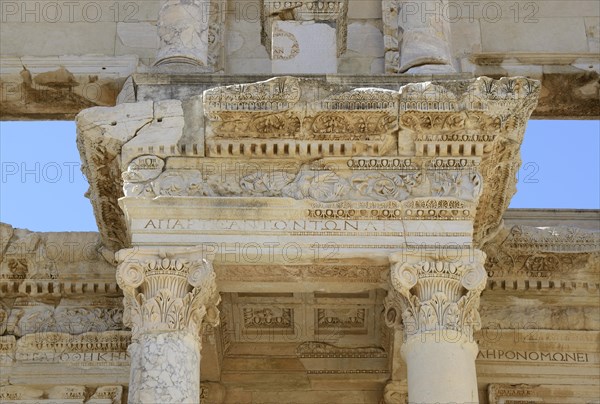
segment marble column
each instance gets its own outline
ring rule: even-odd
[[[162,249],[137,247],[118,252],[117,282],[124,292],[124,324],[132,328],[132,342],[129,348],[131,366],[128,403],[198,403],[200,398],[200,365],[201,333],[203,327],[217,325],[219,317],[217,306],[220,300],[216,287],[214,272],[210,263],[203,259],[200,249],[190,248],[168,248]]]
[[[480,293],[485,287],[487,276],[484,266],[485,254],[479,250],[464,248],[439,252],[423,251],[399,252],[391,255],[390,289],[385,302],[385,317],[387,325],[404,331],[404,340],[400,351],[407,365],[409,403],[478,403],[478,394],[475,365],[478,349],[472,333],[481,326],[478,311]]]
[[[159,48],[154,66],[160,66],[168,64],[185,65],[205,67],[209,64],[209,18],[211,5],[209,0],[163,0],[158,19]]]
[[[456,72],[452,64],[450,41],[450,23],[447,14],[448,0],[424,0],[420,1],[408,0],[399,0],[398,25],[400,29],[399,39],[400,62],[399,73],[428,74],[439,74]]]

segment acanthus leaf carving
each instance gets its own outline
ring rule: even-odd
[[[218,325],[219,317],[217,306],[221,299],[216,287],[215,274],[211,264],[194,249],[176,249],[160,251],[141,249],[121,250],[117,255],[120,262],[117,272],[117,280],[124,292],[124,324],[132,328],[132,335],[135,339],[142,333],[154,330],[187,330],[196,336],[200,335],[204,323],[214,326]]]
[[[417,257],[418,261],[401,253],[393,256],[394,263],[390,272],[390,283],[391,287],[385,302],[385,319],[389,327],[402,328],[407,337],[426,332],[444,330],[454,330],[472,337],[472,332],[480,328],[480,320],[478,310],[480,293],[486,286],[487,275],[483,266],[484,254],[478,250],[472,250],[472,256],[469,252],[461,251],[461,257],[457,262],[443,257]]]

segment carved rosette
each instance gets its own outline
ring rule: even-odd
[[[136,339],[143,333],[151,331],[166,331],[187,330],[196,336],[200,335],[203,325],[216,326],[219,321],[219,312],[217,306],[221,299],[216,287],[215,274],[211,264],[203,258],[199,250],[193,249],[171,248],[164,250],[134,248],[119,251],[117,257],[119,264],[117,271],[117,283],[124,291],[124,312],[123,321],[125,325],[132,328],[132,339]]]
[[[471,339],[473,331],[480,329],[480,320],[478,311],[480,295],[486,284],[487,276],[484,266],[485,254],[479,250],[473,249],[445,251],[444,257],[439,254],[398,253],[391,255],[390,290],[385,302],[385,320],[389,327],[403,328],[406,339],[422,333],[449,330],[456,331]]]

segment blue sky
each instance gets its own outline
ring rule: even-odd
[[[97,231],[91,204],[83,195],[87,189],[87,183],[80,170],[79,157],[75,142],[76,135],[74,122],[0,122],[0,221],[22,228],[38,231]],[[518,191],[511,204],[511,208],[565,208],[600,209],[600,121],[548,121],[530,120],[522,148],[523,164],[518,176]]]

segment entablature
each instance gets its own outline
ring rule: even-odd
[[[79,145],[100,230],[107,246],[114,250],[143,240],[142,231],[136,236],[133,221],[141,218],[132,208],[149,210],[155,204],[163,221],[177,212],[165,209],[166,205],[204,207],[213,219],[228,214],[219,204],[247,210],[248,219],[282,219],[260,211],[261,207],[269,211],[278,205],[290,214],[287,219],[320,221],[319,226],[341,226],[334,221],[356,215],[365,226],[374,216],[388,225],[419,229],[424,237],[444,234],[482,243],[497,231],[502,215],[514,191],[514,175],[520,163],[518,151],[529,115],[535,106],[540,83],[522,78],[494,80],[486,78],[471,80],[416,83],[403,86],[399,92],[372,88],[354,89],[313,79],[282,77],[263,82],[209,89],[202,97],[121,105],[112,109],[90,109],[78,117]],[[408,239],[397,230],[388,236],[405,238],[404,243],[445,243],[440,240]],[[127,219],[115,207],[120,196]],[[157,228],[149,215],[144,227]],[[234,180],[222,178],[228,172],[236,172]],[[448,229],[440,228],[442,221],[452,221]],[[191,231],[187,243],[198,244]],[[428,231],[423,221],[433,221]],[[190,215],[176,219],[195,219]]]

